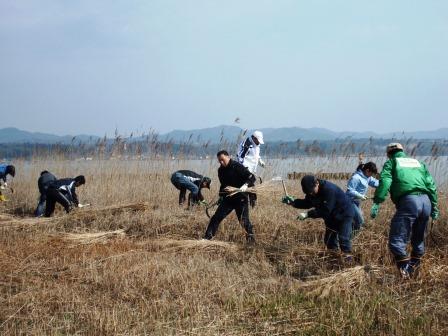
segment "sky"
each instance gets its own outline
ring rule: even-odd
[[[337,131],[371,131],[380,132],[429,130],[447,127],[448,97],[448,0],[339,0],[228,0],[224,1],[206,0],[0,0],[0,128],[7,127],[58,134],[112,134],[116,128],[121,134],[146,133],[151,129],[163,133],[175,129],[193,129],[234,124],[237,117],[241,128],[288,127],[322,127]]]

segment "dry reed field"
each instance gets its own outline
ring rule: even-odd
[[[210,201],[216,194],[219,186],[216,176],[217,162],[210,160],[192,162],[166,159],[139,161],[48,161],[16,162],[17,174],[13,183],[15,193],[6,195],[10,200],[0,205],[0,333],[6,335],[446,335],[448,331],[448,245],[446,182],[439,183],[441,217],[428,237],[427,254],[418,278],[404,282],[400,280],[387,247],[388,227],[394,208],[390,201],[383,205],[376,221],[369,219],[370,200],[363,204],[367,227],[354,239],[354,253],[357,260],[353,265],[344,265],[337,257],[327,254],[322,243],[324,228],[322,220],[296,221],[297,210],[280,203],[283,192],[282,184],[269,178],[279,175],[285,177],[292,167],[278,162],[269,166],[262,174],[268,186],[260,193],[258,205],[250,213],[257,240],[256,246],[246,245],[243,232],[234,214],[226,217],[213,241],[200,241],[208,222],[203,207],[188,209],[177,205],[178,192],[169,182],[173,170],[189,168],[212,177],[212,190],[204,194]],[[60,208],[51,219],[36,219],[31,216],[37,203],[37,177],[44,168],[61,177],[86,176],[87,184],[77,189],[81,202],[92,206],[76,210],[67,216]],[[327,170],[333,163],[335,171],[353,171],[357,165],[342,158],[337,162],[326,162]],[[302,196],[299,181],[285,181],[290,195]],[[438,169],[434,176],[443,176],[447,165],[438,161],[429,165]],[[338,185],[345,186],[346,181],[337,180]],[[306,171],[314,171],[311,162]]]

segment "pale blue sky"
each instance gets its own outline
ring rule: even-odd
[[[272,0],[240,1],[136,0],[0,0],[0,128],[12,126],[28,130],[64,134],[112,134],[116,126],[123,133],[147,131],[151,127],[161,132],[177,129],[200,128],[232,123],[237,116],[242,120],[240,126],[250,128],[292,126],[307,127],[323,127],[338,131],[375,131],[379,132],[429,130],[447,126],[448,98],[448,1],[372,0]]]

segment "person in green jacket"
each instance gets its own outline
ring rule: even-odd
[[[436,221],[439,216],[437,190],[433,179],[424,163],[406,156],[400,143],[390,143],[386,149],[388,158],[383,167],[380,177],[379,185],[374,196],[374,203],[371,209],[371,218],[375,218],[378,214],[380,205],[386,198],[389,191],[392,200],[396,207],[396,212],[391,221],[389,236],[389,248],[394,256],[397,266],[403,278],[407,279],[411,277],[420,264],[420,260],[424,254],[424,236],[430,216]],[[406,249],[410,239],[412,250],[409,259]]]

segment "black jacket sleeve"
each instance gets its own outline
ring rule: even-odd
[[[295,199],[292,205],[294,208],[303,209],[308,209],[313,207],[313,205],[311,201],[310,201],[308,196],[306,196],[305,199]]]

